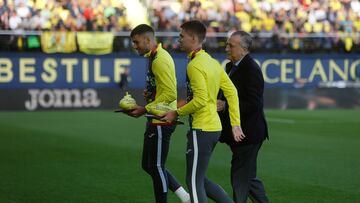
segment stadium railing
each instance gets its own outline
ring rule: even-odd
[[[293,53],[312,53],[310,52],[323,53],[335,52],[344,53],[360,53],[360,33],[291,33],[260,32],[258,33],[251,33],[254,39],[253,42],[253,52]],[[40,37],[44,31],[5,30],[0,30],[0,42],[1,46],[0,51],[41,51],[41,43],[37,46],[29,46],[29,38],[37,39],[40,43]],[[205,48],[211,52],[223,52],[225,48],[227,39],[229,35],[228,31],[219,33],[212,32],[207,34]],[[121,32],[114,32],[113,52],[127,51],[131,50],[131,42],[129,38],[130,32],[128,31],[123,31]],[[179,32],[156,32],[159,41],[163,43],[164,47],[171,51],[178,51],[178,38]]]

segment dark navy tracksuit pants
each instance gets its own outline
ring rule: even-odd
[[[170,139],[171,135],[174,131],[176,127],[175,125],[165,126],[157,126],[153,125],[148,122],[146,127],[146,131],[144,135],[144,139],[142,159],[142,167],[152,178],[155,197],[157,203],[167,203],[167,196],[168,188],[173,192],[178,189],[180,185],[176,179],[170,173],[165,167],[165,164],[169,149]]]

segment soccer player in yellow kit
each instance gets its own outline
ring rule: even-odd
[[[150,106],[162,102],[166,102],[175,109],[177,104],[177,94],[175,68],[174,62],[172,58],[166,50],[162,48],[161,44],[157,44],[155,37],[154,30],[149,26],[145,24],[140,24],[132,30],[130,35],[134,48],[139,54],[148,58],[148,65],[146,81],[146,88],[144,91],[144,97],[147,103],[146,107],[138,106],[127,114],[134,117],[138,117],[145,114],[149,110]],[[155,197],[157,203],[167,203],[167,194],[168,188],[174,192],[184,203],[189,203],[190,199],[189,195],[184,189],[165,167],[165,164],[169,148],[171,134],[174,132],[176,125],[173,123],[167,123],[159,120],[148,118],[146,125],[146,131],[144,135],[144,139],[142,159],[142,167],[152,178]]]
[[[186,178],[187,185],[189,189],[192,203],[207,203],[207,196],[217,202],[226,203],[233,202],[222,188],[205,177],[206,170],[213,150],[220,136],[222,128],[220,120],[217,111],[217,96],[220,88],[222,90],[228,102],[233,135],[236,141],[241,141],[245,137],[240,126],[240,118],[237,92],[235,87],[224,70],[218,62],[202,49],[202,44],[205,38],[206,32],[206,28],[200,21],[188,21],[181,25],[180,39],[179,40],[181,50],[186,52],[190,60],[187,66],[187,103],[175,111],[171,111],[165,114],[162,120],[170,122],[174,120],[179,116],[189,115],[189,121],[190,129],[187,135],[188,139],[186,157],[187,161]]]

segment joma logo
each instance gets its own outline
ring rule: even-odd
[[[28,92],[30,96],[29,100],[25,101],[25,108],[28,110],[35,110],[39,107],[46,108],[66,108],[97,107],[101,104],[101,100],[97,96],[97,92],[93,89],[86,89],[82,90],[76,89],[29,89]]]

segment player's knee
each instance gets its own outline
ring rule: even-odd
[[[150,174],[150,167],[148,165],[144,164],[142,164],[142,168],[146,173]]]
[[[154,167],[150,166],[145,166],[143,165],[142,167],[145,172],[152,176],[155,175],[156,175],[157,171],[157,167],[155,165]]]

